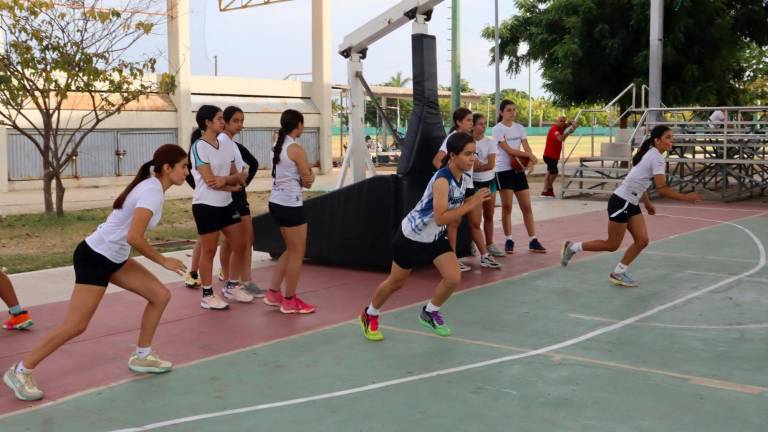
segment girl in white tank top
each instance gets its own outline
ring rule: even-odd
[[[297,207],[303,205],[302,198],[302,190],[301,177],[297,166],[295,162],[288,157],[288,148],[293,145],[299,145],[291,135],[286,135],[279,156],[279,162],[273,166],[273,181],[272,190],[270,195],[269,202],[290,207]],[[274,160],[274,147],[270,153]]]

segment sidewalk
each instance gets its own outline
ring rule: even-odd
[[[65,195],[65,211],[106,207],[110,207],[115,198],[121,193],[125,185],[117,186],[78,188],[67,188]],[[15,214],[40,213],[44,211],[43,195],[41,190],[27,190],[8,192],[0,194],[0,216]],[[321,192],[334,190],[340,174],[340,168],[334,168],[331,173],[317,176],[316,180],[311,190]],[[249,191],[267,191],[271,190],[272,179],[269,170],[260,170],[247,189]],[[173,187],[166,192],[166,199],[192,198],[192,189],[185,184],[178,187]],[[394,174],[397,170],[393,167],[377,168],[377,174]],[[542,162],[534,168],[534,176],[545,174],[546,167]],[[352,180],[351,170],[347,172],[346,185],[351,184]],[[573,170],[570,163],[567,168],[568,173]]]

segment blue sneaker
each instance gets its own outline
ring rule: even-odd
[[[573,244],[573,241],[567,240],[563,245],[561,251],[561,266],[566,267],[569,262],[576,253],[570,249]]]
[[[635,281],[625,273],[611,273],[609,277],[609,281],[613,284],[618,286],[631,287],[637,287],[638,285],[636,281]]]
[[[546,250],[536,238],[533,239],[533,240],[529,242],[529,250],[530,252],[539,253],[546,253]]]
[[[514,251],[514,241],[510,239],[507,239],[505,243],[505,252],[508,254],[512,254]]]

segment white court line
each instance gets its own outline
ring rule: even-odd
[[[722,277],[727,276],[732,276],[732,275],[720,273],[704,272],[695,271],[687,270],[685,273],[701,275],[716,276]],[[761,282],[766,283],[768,283],[768,279],[762,278],[744,277],[745,280]]]
[[[169,420],[138,427],[115,430],[110,432],[142,432],[180,424],[220,417],[301,404],[320,400],[331,399],[426,379],[484,367],[530,357],[569,347],[621,328],[718,288],[741,278],[756,273],[766,265],[766,251],[761,241],[749,230],[735,223],[701,218],[666,215],[656,215],[721,223],[733,226],[743,231],[750,236],[757,247],[759,256],[759,261],[753,268],[739,275],[733,276],[710,286],[616,323],[598,329],[578,337],[531,351],[469,364],[372,384],[363,386],[305,397],[258,405],[197,415]]]
[[[632,324],[635,325],[668,328],[706,330],[713,329],[717,330],[740,329],[763,329],[768,328],[768,323],[749,324],[741,325],[688,325],[668,324],[649,322],[637,322]],[[620,321],[602,317],[577,314],[569,314],[570,317],[593,321],[608,322],[615,323]]]
[[[756,263],[755,260],[742,259],[736,258],[720,257],[710,256],[696,255],[680,253],[661,252],[655,251],[643,251],[644,254],[649,254],[654,255],[674,257],[688,258],[703,259],[707,259],[721,261],[729,261],[749,263]]]
[[[730,212],[731,211],[752,212],[754,213],[763,212],[763,210],[753,209],[728,208],[708,207],[702,207],[696,204],[695,209],[698,210],[717,210],[722,211],[726,210]],[[679,208],[684,209],[691,207],[684,205],[657,204],[654,204],[655,207],[668,208]]]

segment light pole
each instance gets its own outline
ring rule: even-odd
[[[451,27],[452,31],[451,50],[451,80],[452,86],[451,101],[452,111],[455,111],[461,104],[460,98],[461,94],[460,54],[460,0],[452,0],[452,23]]]
[[[495,10],[494,33],[494,38],[495,44],[494,48],[495,78],[495,106],[497,110],[501,102],[500,97],[500,53],[499,18],[499,4],[498,0],[495,0]]]

